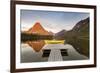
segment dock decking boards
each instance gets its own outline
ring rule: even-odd
[[[60,49],[52,49],[50,55],[48,59],[48,61],[63,61],[63,60]]]

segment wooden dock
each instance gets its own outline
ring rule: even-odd
[[[63,61],[63,57],[65,60],[70,60],[70,59],[74,60],[81,59],[87,59],[89,58],[77,52],[71,45],[57,44],[46,44],[42,49],[46,50],[44,49],[50,49],[51,51],[49,56],[48,61]],[[67,49],[67,51],[66,51],[68,54],[68,56],[64,56],[64,58],[61,54],[61,49]]]
[[[60,49],[52,49],[50,55],[48,59],[48,61],[63,61],[63,60]]]

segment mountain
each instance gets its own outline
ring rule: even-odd
[[[54,39],[63,39],[65,34],[67,31],[65,30],[61,30],[60,32],[56,33],[54,37],[56,38]]]
[[[51,31],[49,31],[50,36],[51,35],[53,35],[55,34]]]
[[[32,27],[27,31],[22,31],[21,34],[21,42],[26,43],[31,47],[35,50],[33,51],[39,52],[45,44],[44,40],[49,40],[53,38],[53,32],[49,32],[42,27],[40,23],[41,22],[36,22],[33,27]]]
[[[85,19],[80,21],[73,27],[72,31],[80,32],[84,31],[88,32],[89,30],[89,18],[87,18]]]
[[[32,27],[27,31],[21,31],[21,41],[23,42],[30,41],[43,40],[48,40],[53,39],[53,33],[51,32],[49,32],[43,28],[39,22],[36,22],[33,27]]]
[[[56,34],[55,39],[59,39],[57,40],[61,39],[65,40],[65,44],[70,44],[80,53],[88,57],[89,59],[89,17],[87,18],[82,20],[77,23],[72,29],[73,30],[65,31],[63,30],[55,34],[55,36]]]
[[[40,22],[36,22],[33,27],[31,27],[28,31],[28,33],[34,34],[45,35],[52,35],[50,33],[41,26]]]
[[[73,29],[68,31],[64,30],[64,29],[59,32],[55,34],[55,38],[58,39],[63,39],[67,37],[72,37],[78,35],[88,36],[89,32],[89,18],[87,18],[85,19],[80,21],[72,28]]]
[[[67,31],[63,29],[64,30],[62,30],[56,34],[55,35],[55,36],[59,36],[64,35]]]

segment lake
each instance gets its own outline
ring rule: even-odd
[[[62,61],[77,60],[85,60],[89,58],[85,56],[76,51],[74,47],[72,45],[68,44],[44,44],[44,42],[42,41],[34,41],[36,42],[32,41],[28,41],[27,43],[21,43],[21,61],[22,63],[33,62],[42,62],[57,61]]]

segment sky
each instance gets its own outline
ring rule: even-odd
[[[76,24],[77,23],[81,20],[85,19],[85,18],[89,17],[89,13],[84,13],[80,12],[82,13],[76,12],[68,12],[54,11],[45,11],[41,10],[43,11],[35,10],[21,10],[21,30],[23,31],[27,30],[33,26],[35,26],[33,25],[37,22],[41,22],[40,23],[43,27],[45,29],[48,31],[53,31],[51,32],[56,33],[64,29],[67,30],[71,30]]]

